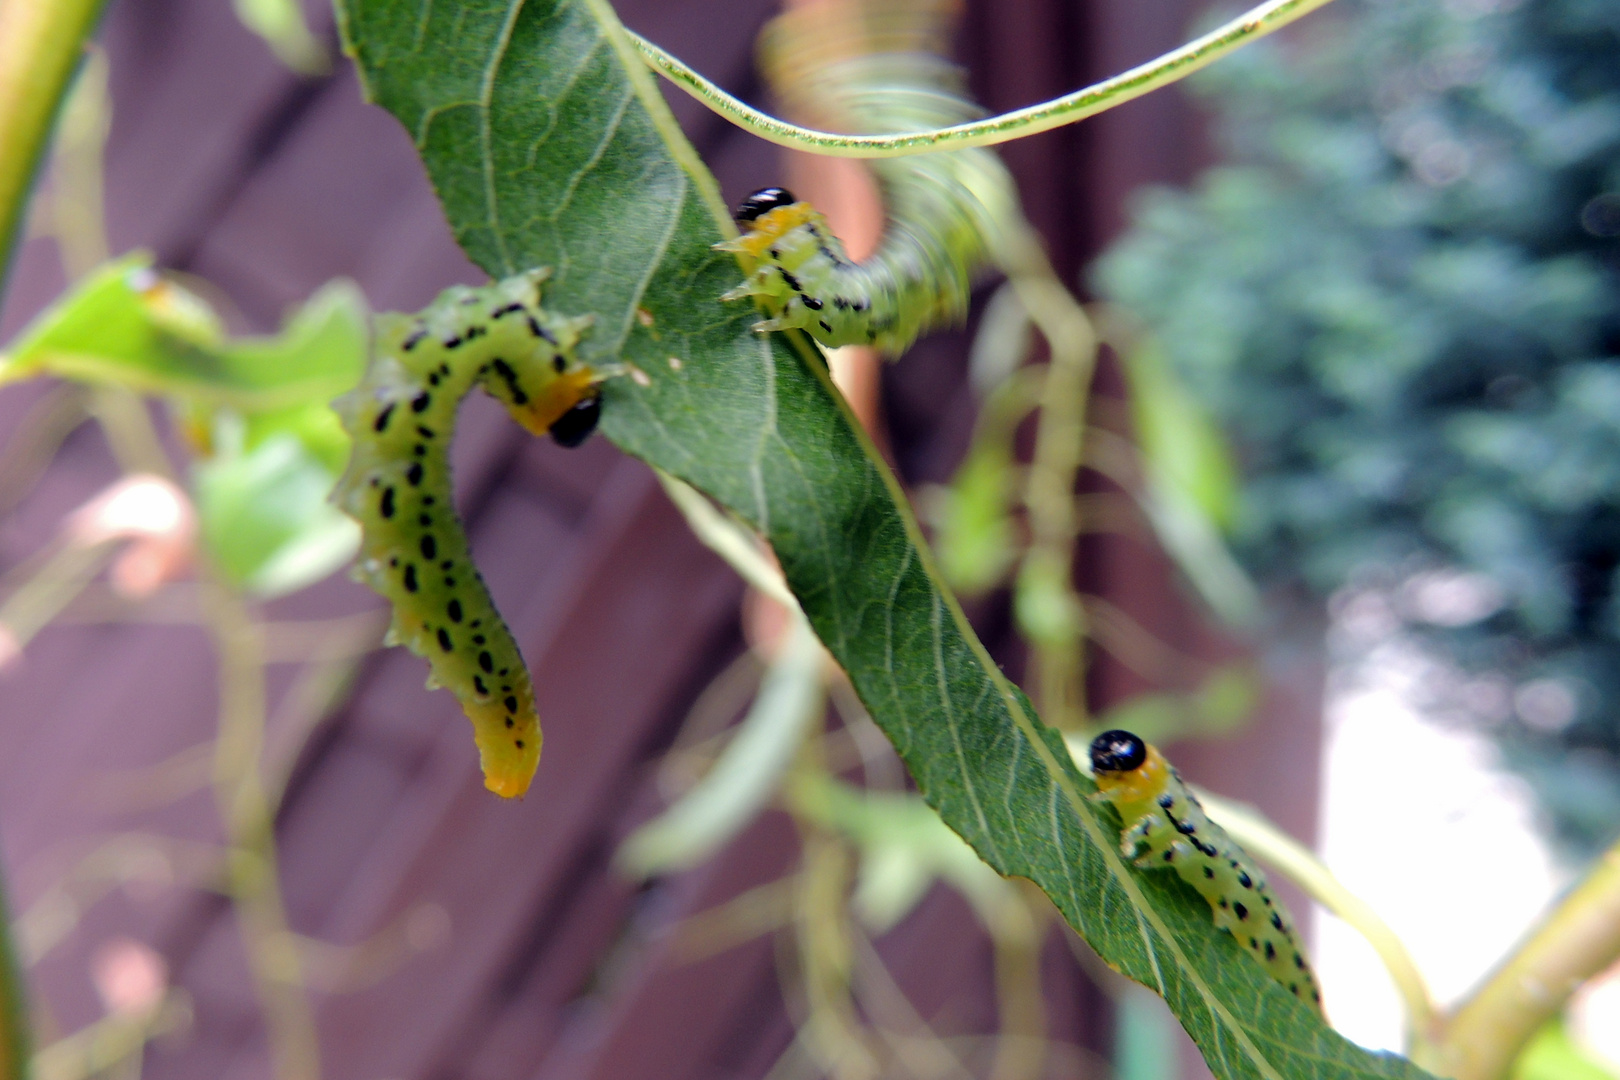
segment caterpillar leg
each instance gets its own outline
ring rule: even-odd
[[[1120,851],[1127,858],[1135,858],[1138,852],[1145,846],[1151,846],[1149,836],[1154,831],[1167,825],[1159,815],[1150,813],[1139,819],[1121,833]],[[1137,860],[1137,865],[1149,865],[1143,860],[1151,860],[1151,853]]]
[[[756,295],[770,295],[764,290],[755,288],[751,277],[739,285],[721,294],[720,301],[729,302],[746,299]]]

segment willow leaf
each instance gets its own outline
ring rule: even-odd
[[[737,266],[710,249],[731,227],[716,185],[681,134],[605,0],[339,0],[341,26],[370,98],[392,112],[412,135],[462,246],[493,276],[539,265],[553,267],[545,302],[566,314],[594,313],[597,321],[580,352],[633,365],[606,387],[603,430],[620,447],[706,491],[766,535],[812,624],[906,762],[923,796],[996,870],[1033,879],[1107,963],[1162,993],[1222,1079],[1421,1077],[1405,1060],[1364,1052],[1333,1033],[1243,954],[1231,936],[1214,930],[1207,907],[1178,880],[1132,870],[1117,853],[1118,825],[1110,811],[1088,801],[1092,786],[1073,766],[1060,740],[991,662],[936,573],[903,496],[805,343],[751,333],[756,312],[715,299],[740,278]]]

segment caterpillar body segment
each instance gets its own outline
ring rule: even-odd
[[[556,315],[540,306],[540,285],[549,274],[543,268],[478,288],[450,288],[418,316],[387,314],[376,318],[373,358],[358,387],[333,403],[353,441],[350,463],[333,494],[333,501],[362,525],[363,541],[355,576],[388,599],[394,610],[387,643],[405,645],[430,662],[429,684],[453,691],[472,723],[487,788],[507,798],[525,793],[538,763],[541,735],[531,681],[518,648],[471,559],[466,535],[454,508],[449,453],[459,402],[476,386],[502,401],[513,418],[535,434],[555,429],[559,441],[572,446],[589,434],[599,407],[596,390],[604,375],[576,359],[575,347],[593,319]]]
[[[1222,828],[1210,820],[1197,799],[1158,750],[1128,731],[1105,731],[1091,743],[1090,758],[1100,800],[1113,804],[1122,819],[1121,852],[1144,869],[1171,868],[1210,904],[1216,926],[1231,933],[1279,984],[1321,1012],[1321,994],[1287,911],[1269,889],[1264,874]]]

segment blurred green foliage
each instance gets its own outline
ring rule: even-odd
[[[219,315],[199,296],[153,270],[148,254],[135,253],[104,264],[37,318],[0,357],[0,384],[45,375],[159,395],[168,401],[196,453],[189,485],[208,555],[231,583],[263,598],[291,593],[331,573],[351,559],[358,545],[358,526],[326,500],[348,457],[349,439],[327,402],[355,385],[366,362],[369,312],[364,299],[350,282],[332,281],[290,315],[281,334],[262,338],[230,338]]]
[[[1499,677],[1494,722],[1512,761],[1537,783],[1567,839],[1592,843],[1620,829],[1620,275],[1620,4],[1612,0],[1345,0],[1313,27],[1315,36],[1249,49],[1213,68],[1195,83],[1216,116],[1229,163],[1208,171],[1190,193],[1153,190],[1138,201],[1135,226],[1095,267],[1099,290],[1137,318],[1196,399],[1214,411],[1235,441],[1246,476],[1234,539],[1247,566],[1271,585],[1303,586],[1319,597],[1358,582],[1401,592],[1421,571],[1451,573],[1461,603],[1393,606],[1409,627],[1466,671]]]
[[[1514,1067],[1513,1080],[1616,1080],[1616,1074],[1603,1062],[1595,1058],[1570,1036],[1561,1020],[1549,1024],[1530,1042]]]

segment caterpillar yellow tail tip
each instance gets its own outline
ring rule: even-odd
[[[499,729],[491,732],[474,718],[475,738],[479,748],[480,762],[487,790],[504,798],[519,798],[527,793],[538,766],[542,741],[537,717],[521,718],[515,729],[504,728],[504,717]]]
[[[531,784],[532,772],[524,776],[517,776],[498,773],[486,773],[485,778],[486,789],[506,799],[518,799],[526,794]]]

